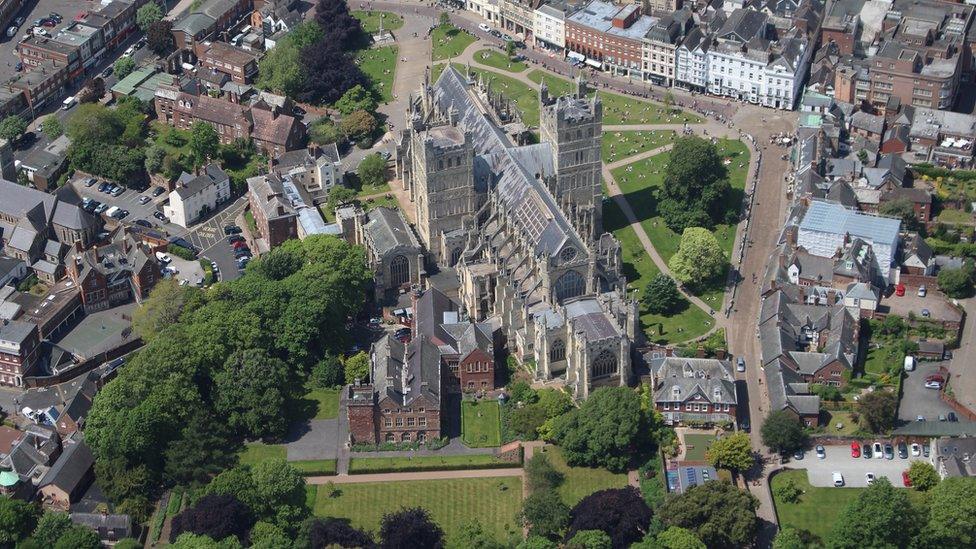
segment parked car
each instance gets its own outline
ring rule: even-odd
[[[894,449],[892,443],[886,443],[884,446],[884,455],[885,459],[890,460],[894,459]]]
[[[160,187],[155,187],[151,194],[153,197],[157,197],[162,194],[165,190],[164,188]]]
[[[223,229],[225,235],[235,235],[241,233],[242,231],[240,227],[236,225],[226,225]]]
[[[918,288],[917,292],[917,296],[920,297],[925,297],[927,293],[926,285],[922,285]]]
[[[237,241],[232,244],[233,249],[236,250],[244,249],[247,250],[248,248],[246,242],[242,241]]]
[[[833,485],[836,487],[840,487],[844,486],[844,480],[842,474],[836,471],[832,473]]]
[[[701,472],[703,480],[704,481],[706,482],[712,479],[710,479],[710,474],[707,469],[704,468],[700,470],[702,471]]]
[[[491,27],[484,23],[479,23],[478,28],[482,31],[488,33],[491,31]]]
[[[852,442],[851,445],[851,457],[854,458],[860,458],[861,455],[861,451],[860,446],[858,442]]]
[[[922,415],[917,415],[916,420],[918,422],[923,422],[925,421],[925,417]]]
[[[869,486],[875,482],[876,478],[873,472],[867,472],[865,475],[866,482]]]
[[[156,219],[162,220],[164,219],[164,215],[160,212],[158,211],[154,211],[153,213],[153,217],[158,218]]]
[[[919,444],[917,443],[912,443],[911,448],[911,455],[914,457],[919,457],[921,454],[921,448]]]
[[[951,422],[957,422],[958,418],[955,412],[949,412],[947,416],[948,421]]]
[[[947,418],[945,414],[940,414],[939,416],[939,420],[940,422],[944,422],[947,421]]]
[[[42,26],[47,27],[55,27],[58,23],[56,20],[49,18],[47,19],[46,19],[42,22]]]
[[[911,487],[912,485],[911,480],[908,474],[907,470],[903,471],[902,472],[902,480],[905,487]]]
[[[944,381],[942,378],[935,377],[931,377],[926,379],[924,387],[930,389],[940,390]]]
[[[148,228],[152,228],[153,224],[148,221],[143,219],[139,219],[135,221],[134,220],[134,224]]]
[[[925,318],[929,318],[931,315],[930,311],[926,308],[922,308],[924,309],[921,309],[921,316]]]
[[[873,453],[876,459],[884,459],[883,450],[883,445],[879,442],[874,442],[872,448]]]
[[[106,182],[103,182],[98,186],[97,190],[100,192],[105,192],[107,188],[108,189],[110,184]]]
[[[870,459],[872,456],[871,444],[864,443],[862,449],[862,457],[866,459]]]
[[[748,419],[745,419],[740,422],[739,426],[742,431],[747,433],[750,432],[750,423]]]
[[[18,61],[15,66],[15,70],[18,72],[19,72],[23,71],[24,67],[23,62]]]
[[[149,202],[152,199],[149,197],[144,195],[139,197],[139,203],[143,205]]]
[[[112,66],[108,66],[102,71],[101,75],[103,78],[107,78],[113,74],[114,70]]]
[[[95,178],[88,178],[85,182],[84,186],[89,188],[93,186],[98,182]]]
[[[926,444],[922,446],[922,451],[923,457],[928,458],[930,455],[930,451],[928,443],[926,443]]]
[[[817,445],[815,448],[816,455],[818,459],[825,459],[826,457],[825,452],[825,448],[821,445]]]
[[[134,54],[135,50],[135,46],[130,46],[130,47],[126,49],[122,55],[122,57],[130,57]]]
[[[252,257],[250,251],[251,250],[239,250],[235,251],[235,258],[238,259],[245,258],[245,257],[249,259]]]
[[[97,206],[94,211],[95,214],[101,214],[109,208],[109,205],[103,203],[98,206]]]
[[[900,283],[896,286],[895,291],[895,295],[900,297],[905,295],[906,291],[906,287],[904,286],[905,285]]]
[[[120,186],[116,186],[110,194],[114,197],[117,197],[124,193],[125,189],[124,187]]]
[[[236,234],[228,237],[227,240],[231,245],[235,244],[239,242],[243,242],[246,240],[241,236]]]
[[[736,367],[738,372],[745,372],[745,362],[743,358],[742,357],[738,357],[737,362],[737,367]]]
[[[297,105],[293,107],[292,112],[293,116],[298,117],[304,117],[307,113],[307,111],[301,107]]]
[[[899,458],[904,459],[908,459],[908,445],[904,442],[900,442],[897,447],[898,453]]]
[[[804,451],[801,449],[797,449],[793,454],[793,458],[796,460],[802,460],[804,457]]]

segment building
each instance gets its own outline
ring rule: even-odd
[[[92,313],[134,300],[140,302],[147,297],[150,291],[162,277],[159,266],[151,250],[143,244],[136,241],[132,236],[119,231],[112,243],[85,251],[77,249],[72,252],[66,266],[68,274],[73,284],[82,289],[81,298],[86,313]]]
[[[281,175],[289,175],[296,186],[311,199],[311,203],[318,204],[327,201],[329,192],[336,184],[341,184],[344,178],[344,171],[342,167],[337,145],[334,143],[326,146],[311,145],[307,148],[288,152],[272,159],[272,171]]]
[[[90,528],[97,533],[103,546],[112,547],[120,540],[133,537],[133,528],[131,516],[124,514],[86,513],[70,513],[72,523]]]
[[[33,374],[38,362],[40,353],[40,337],[37,325],[31,322],[12,320],[0,320],[0,385],[19,387],[23,386],[23,378]]]
[[[800,223],[797,243],[813,255],[824,257],[831,257],[855,236],[871,246],[879,273],[884,280],[893,282],[892,271],[899,242],[900,220],[864,214],[846,208],[840,205],[815,199],[810,205]]]
[[[501,20],[499,26],[503,29],[515,33],[517,38],[527,40],[532,33],[535,21],[535,11],[545,0],[498,0],[500,7]]]
[[[176,48],[193,51],[198,42],[207,40],[234,27],[238,22],[252,14],[255,4],[254,0],[205,0],[191,6],[191,8],[183,12],[173,23],[172,31]]]
[[[691,11],[677,11],[663,17],[654,24],[644,37],[642,69],[645,79],[661,85],[672,86],[675,81],[676,53],[677,47],[681,40],[694,23]]]
[[[258,71],[258,57],[253,53],[224,42],[203,42],[197,46],[199,51],[197,54],[201,67],[205,71],[219,72],[229,76],[233,82],[240,84],[251,84]]]
[[[643,39],[658,20],[649,16],[642,16],[638,5],[632,4],[621,6],[600,0],[594,0],[581,9],[566,17],[566,44],[567,54],[570,59],[581,61],[592,67],[610,72],[615,75],[642,77],[643,57]]]
[[[971,477],[976,476],[976,462],[973,458],[976,454],[976,438],[965,436],[963,437],[942,437],[934,440],[932,456],[937,471],[942,478],[957,477]]]
[[[465,0],[464,7],[468,10],[478,14],[487,21],[497,26],[501,24],[501,3],[497,0]]]
[[[33,500],[38,486],[46,476],[48,472],[62,454],[62,440],[55,431],[46,427],[37,425],[28,425],[8,453],[0,459],[0,494],[29,501]]]
[[[183,227],[188,227],[210,212],[216,210],[217,206],[230,199],[230,178],[215,162],[202,168],[202,173],[196,176],[184,172],[177,180],[176,187],[169,195],[169,202],[163,206],[163,213],[174,223]]]
[[[424,249],[399,210],[381,207],[365,212],[359,207],[347,207],[351,212],[337,214],[337,219],[343,228],[343,233],[351,243],[365,246],[367,263],[374,274],[374,297],[378,302],[388,298],[394,299],[398,293],[404,293],[412,287],[420,284],[422,276],[426,274]]]
[[[47,509],[56,511],[67,512],[72,504],[78,501],[94,480],[94,458],[85,441],[69,439],[66,443],[63,452],[55,463],[46,473],[38,486],[38,498],[43,506]]]
[[[254,218],[258,234],[252,236],[262,239],[267,250],[274,248],[286,240],[298,237],[297,219],[298,214],[286,195],[282,177],[275,174],[269,174],[265,176],[255,176],[247,180],[248,190],[247,195],[251,213]]]
[[[26,175],[28,179],[38,190],[47,191],[57,188],[59,179],[67,170],[68,166],[67,151],[70,141],[66,135],[62,135],[40,149],[34,150],[22,161],[20,168]]]
[[[663,415],[665,422],[670,425],[682,424],[686,425],[735,423],[737,400],[734,376],[729,362],[715,359],[695,358],[663,357],[649,360],[649,364],[651,371],[655,409]]]
[[[440,438],[442,417],[441,358],[438,346],[422,334],[405,345],[388,333],[372,346],[370,357],[372,368],[369,383],[357,380],[346,388],[350,443],[354,444],[405,443],[426,442]]]
[[[540,90],[540,144],[516,145],[523,125],[506,123],[505,99],[492,95],[487,85],[448,67],[434,84],[427,82],[418,95],[412,97],[407,115],[408,126],[398,137],[396,166],[416,208],[417,232],[432,259],[443,268],[456,267],[460,281],[459,302],[465,317],[481,322],[491,318],[498,323],[514,357],[532,364],[534,374],[539,381],[563,380],[576,397],[582,399],[598,386],[628,384],[632,376],[630,343],[636,335],[636,304],[626,298],[620,267],[620,245],[612,235],[603,232],[600,163],[603,105],[598,97],[589,96],[585,83],[579,80],[573,95],[551,98],[545,85]],[[556,350],[564,345],[565,357]]]
[[[578,9],[578,5],[574,3],[560,0],[561,1],[547,2],[543,3],[535,10],[533,38],[536,45],[559,52],[566,48],[566,16]]]
[[[91,408],[92,403],[102,381],[97,371],[92,371],[65,382],[49,387],[29,389],[20,396],[17,412],[39,424],[53,428],[63,437],[69,436],[82,428]]]

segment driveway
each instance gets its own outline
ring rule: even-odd
[[[237,266],[233,250],[226,238],[223,231],[223,227],[234,223],[234,219],[242,212],[247,202],[246,197],[241,197],[233,202],[222,205],[218,211],[204,222],[196,225],[182,236],[197,248],[199,257],[204,258],[217,263],[218,267],[220,280],[232,280],[238,278],[241,274]]]
[[[808,452],[802,460],[793,460],[789,466],[795,469],[806,468],[810,484],[817,487],[829,487],[833,486],[832,472],[840,472],[843,476],[845,483],[845,487],[867,487],[865,473],[872,472],[877,477],[887,477],[894,487],[903,487],[901,473],[908,468],[912,458],[904,459],[897,457],[897,445],[895,449],[895,456],[893,460],[879,459],[875,456],[869,459],[862,458],[852,458],[849,446],[826,446],[826,459],[818,459],[812,449]],[[874,441],[860,441],[861,444]],[[926,459],[919,457],[913,459]]]
[[[311,420],[293,425],[287,439],[287,460],[292,461],[327,459],[336,459],[338,450],[338,418],[329,419]]]
[[[937,373],[939,366],[946,363],[938,362],[920,361],[914,372],[908,372],[903,383],[903,395],[900,402],[898,413],[899,420],[907,422],[915,421],[918,416],[924,417],[926,421],[938,421],[940,415],[946,415],[954,410],[939,398],[939,391],[925,388],[924,383],[925,377]]]

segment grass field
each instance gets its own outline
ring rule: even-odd
[[[529,85],[514,78],[490,70],[471,67],[472,75],[481,75],[485,78],[490,77],[492,89],[503,94],[506,98],[514,102],[517,109],[521,112],[523,120],[527,125],[539,125],[539,115],[538,92]],[[463,74],[467,68],[455,63],[454,67]]]
[[[435,28],[431,34],[432,52],[432,60],[437,61],[449,59],[456,57],[462,53],[468,46],[476,41],[476,37],[464,31],[451,26],[440,25]]]
[[[481,402],[467,401],[462,402],[462,439],[465,445],[472,447],[495,447],[501,445],[500,422],[500,411],[498,401],[486,400]]]
[[[772,480],[771,488],[780,526],[790,526],[811,532],[822,540],[828,535],[835,521],[845,510],[847,505],[856,498],[863,488],[812,487],[808,482],[806,470],[794,470],[777,474]],[[798,503],[787,503],[776,497],[776,488],[792,479],[803,492]],[[909,490],[908,494],[913,503],[923,503],[927,497],[926,493]]]
[[[483,49],[474,54],[475,61],[479,64],[495,68],[506,72],[519,73],[524,71],[529,67],[523,62],[513,62],[503,53],[499,51],[488,49]]]
[[[605,132],[603,136],[601,157],[603,162],[610,163],[670,144],[675,136],[675,132],[671,130],[654,130],[652,131],[639,131]]]
[[[398,50],[397,46],[382,46],[384,47],[362,50],[357,57],[357,63],[361,69],[370,79],[375,96],[379,98],[382,103],[387,103],[392,100],[393,88]]]
[[[254,466],[264,461],[272,459],[287,459],[287,451],[284,444],[267,444],[259,442],[255,443],[247,443],[239,454],[239,464]],[[331,459],[291,461],[288,463],[306,475],[334,475],[336,471],[336,461]]]
[[[864,370],[866,374],[872,374],[876,376],[881,376],[888,373],[892,370],[892,366],[899,368],[903,368],[904,358],[904,354],[892,344],[882,344],[881,348],[869,348],[864,364]]]
[[[349,469],[350,474],[408,471],[470,469],[502,467],[517,467],[518,464],[503,461],[491,454],[479,454],[477,455],[443,456],[414,456],[406,455],[402,457],[386,458],[382,457],[374,458],[351,458]]]
[[[686,450],[685,458],[689,461],[705,461],[705,454],[707,449],[715,439],[716,437],[712,435],[702,434],[685,434],[683,437]]]
[[[402,27],[404,23],[403,18],[398,15],[389,12],[375,11],[370,12],[355,10],[350,14],[360,20],[363,30],[367,33],[372,34],[378,32],[381,20],[385,30],[396,30]]]
[[[626,486],[628,482],[626,473],[613,473],[605,469],[600,468],[572,467],[568,466],[559,448],[552,446],[546,446],[539,450],[547,455],[551,464],[564,475],[564,480],[558,490],[562,499],[568,506],[572,507],[587,495],[600,490],[611,488],[618,488]]]
[[[330,419],[338,417],[339,395],[339,391],[335,389],[311,389],[306,393],[304,398],[312,400],[317,403],[317,410],[312,419]]]
[[[348,518],[354,527],[377,531],[383,514],[407,507],[424,507],[430,512],[434,521],[443,528],[449,541],[456,535],[459,524],[476,519],[486,531],[492,533],[500,541],[508,539],[513,532],[521,532],[516,516],[521,507],[522,482],[520,477],[498,478],[438,480],[350,484],[339,485],[337,497],[330,497],[326,490],[318,489],[313,509],[316,516],[325,517]]]

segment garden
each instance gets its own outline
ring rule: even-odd
[[[465,445],[472,447],[496,447],[501,445],[500,409],[498,401],[488,400],[477,401],[465,400],[462,404],[462,439]]]
[[[567,464],[560,448],[553,446],[545,446],[535,451],[546,454],[549,461],[555,469],[564,475],[564,480],[559,486],[557,490],[561,498],[566,505],[571,507],[588,495],[601,490],[627,486],[628,480],[626,473],[613,473],[604,468],[572,467]]]
[[[373,34],[379,31],[381,21],[384,30],[393,31],[403,27],[404,21],[402,17],[394,13],[379,11],[368,11],[354,10],[349,13],[360,21],[363,31],[370,34]]]
[[[603,132],[601,157],[604,163],[610,163],[633,156],[671,144],[676,134],[673,130],[645,130],[643,131],[623,131]]]

